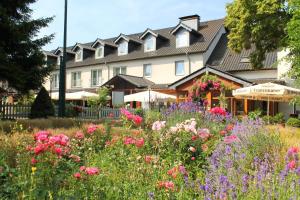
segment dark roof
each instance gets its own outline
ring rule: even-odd
[[[183,84],[188,81],[192,80],[202,74],[209,72],[220,76],[238,83],[242,85],[247,86],[254,84],[248,80],[242,78],[234,75],[230,73],[217,69],[213,67],[206,66],[202,68],[198,70],[197,70],[189,75],[186,76],[181,79],[180,79],[169,85],[170,90],[171,89],[175,89],[179,86]]]
[[[150,86],[155,85],[155,83],[149,80],[144,78],[145,77],[140,77],[129,75],[128,75],[121,74],[117,75],[112,78],[102,85],[105,85],[103,86],[111,84],[115,79],[120,78],[134,85],[138,88],[145,88]]]
[[[116,62],[132,60],[148,58],[176,55],[186,54],[186,52],[191,53],[196,53],[205,52],[209,47],[212,41],[220,29],[223,27],[224,19],[218,19],[205,22],[201,22],[199,28],[199,40],[193,43],[188,47],[180,48],[176,48],[176,37],[169,32],[175,28],[173,27],[165,28],[152,31],[169,40],[169,42],[166,42],[160,47],[155,51],[151,52],[144,52],[144,48],[141,46],[130,52],[126,55],[118,56],[117,50],[101,59],[97,59],[93,56],[88,57],[81,62],[77,62],[71,61],[67,62],[67,68],[91,65]],[[142,42],[140,38],[143,32],[135,34],[127,35],[125,36],[135,41]],[[108,43],[113,43],[117,38],[118,37],[106,39],[102,40]],[[85,44],[92,46],[93,42]],[[68,47],[69,51],[72,47]]]
[[[241,58],[245,61],[249,58],[250,54],[255,50],[253,46],[250,50],[242,50],[241,53],[236,53],[229,49],[228,46],[228,42],[227,33],[223,34],[207,62],[207,65],[212,66],[217,69],[219,69],[223,71],[234,71],[253,70],[253,68],[250,62],[241,62]],[[266,59],[263,63],[263,68],[261,69],[269,69],[276,68],[277,54],[277,52],[271,52],[266,55]]]

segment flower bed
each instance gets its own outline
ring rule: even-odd
[[[73,134],[54,133],[54,131],[39,131],[32,135],[20,135],[3,136],[0,141],[0,199],[6,199],[175,199],[296,199],[299,195],[299,171],[300,167],[298,159],[299,148],[293,145],[288,151],[285,157],[283,152],[286,148],[281,141],[279,135],[264,128],[262,120],[245,120],[238,122],[221,108],[215,108],[208,112],[201,112],[196,105],[187,104],[177,108],[172,108],[164,119],[159,119],[146,129],[141,128],[145,122],[144,119],[123,109],[122,113],[123,127],[115,127],[110,122],[104,125],[90,124],[74,130]]]

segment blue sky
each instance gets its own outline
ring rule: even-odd
[[[147,28],[155,29],[175,26],[178,22],[178,17],[194,14],[200,15],[202,21],[221,18],[225,17],[225,9],[226,3],[233,1],[231,0],[144,0],[69,0],[68,13],[68,38],[67,42],[68,46],[73,45],[77,42],[81,43],[94,41],[97,38],[108,38],[117,36],[121,33],[128,34],[142,32]],[[45,50],[51,50],[63,45],[63,34],[64,0],[39,0],[30,7],[33,9],[33,18],[55,16],[54,20],[48,27],[41,30],[39,36],[47,35],[51,33],[55,33],[55,37],[51,43],[44,47]]]

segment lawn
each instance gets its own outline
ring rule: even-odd
[[[300,168],[298,158],[300,135],[300,130],[288,127],[284,128],[276,125],[266,126],[261,119],[251,120],[246,118],[238,120],[230,116],[222,108],[216,108],[208,112],[202,112],[196,109],[195,105],[187,104],[172,109],[163,115],[152,111],[147,113],[142,117],[123,109],[120,123],[110,120],[97,124],[91,123],[69,128],[60,128],[41,130],[16,130],[11,134],[0,134],[0,193],[1,199],[181,199],[298,199],[299,193]]]

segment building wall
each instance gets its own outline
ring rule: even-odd
[[[291,63],[289,63],[286,59],[287,54],[288,56],[289,51],[287,50],[282,50],[277,53],[278,63],[278,67],[277,65],[278,71],[277,78],[283,80],[289,81],[289,78],[287,77],[287,73],[291,67]]]
[[[280,102],[282,103],[278,103],[278,112],[280,112],[284,114],[286,120],[287,119],[288,119],[290,114],[294,113],[293,112],[293,104],[287,103],[286,103]],[[300,111],[300,107],[299,104],[296,108],[297,111]]]
[[[250,71],[246,71],[232,72],[233,75],[238,76],[245,79],[250,80],[248,81],[263,79],[277,79],[277,70],[275,69],[271,69],[273,70],[262,70]]]
[[[113,68],[117,67],[127,66],[127,75],[130,75],[142,77],[143,75],[143,64],[152,64],[152,73],[151,77],[145,77],[157,84],[167,84],[172,83],[176,81],[189,74],[189,61],[191,66],[191,72],[199,69],[203,67],[203,57],[200,53],[198,54],[186,55],[182,55],[166,57],[148,59],[129,61],[115,63],[111,63],[106,65],[102,64],[100,65],[71,68],[67,69],[66,76],[66,88],[71,90],[71,73],[74,72],[81,71],[81,88],[91,88],[91,69],[102,69],[102,83],[104,83],[113,77]],[[185,70],[185,74],[181,76],[175,76],[175,61],[180,61],[184,61]],[[44,85],[48,91],[50,89],[50,82],[49,77]],[[58,73],[58,71],[54,71],[53,73]]]

